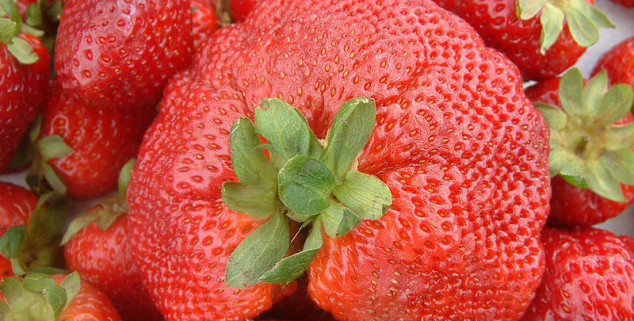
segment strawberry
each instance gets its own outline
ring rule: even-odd
[[[160,99],[163,87],[174,72],[188,65],[192,54],[191,15],[190,0],[145,1],[135,0],[128,1],[108,0],[67,0],[65,4],[58,31],[55,53],[55,69],[62,87],[71,95],[93,106],[107,108],[117,108],[132,109],[155,103]]]
[[[45,90],[50,72],[50,56],[37,37],[41,33],[24,23],[15,3],[10,0],[2,0],[0,10],[0,21],[3,26],[0,31],[0,120],[1,118],[0,128],[0,172],[4,170],[9,164],[30,124],[35,118],[45,99]],[[10,167],[20,167],[21,163]]]
[[[132,263],[132,250],[129,245],[129,241],[127,206],[124,199],[126,182],[132,162],[127,164],[122,171],[120,178],[121,196],[110,195],[73,220],[62,240],[68,270],[79,272],[85,280],[107,295],[116,307],[123,320],[141,320],[148,321],[163,319],[152,303],[148,293],[142,285],[139,272]]]
[[[241,22],[245,20],[248,15],[253,9],[256,3],[256,0],[229,0],[228,2],[229,12],[231,17],[234,22]]]
[[[151,122],[157,110],[153,105],[139,106],[133,111],[116,108],[95,108],[74,97],[61,88],[58,83],[53,83],[48,101],[42,111],[42,123],[39,138],[35,143],[37,155],[35,165],[31,170],[28,180],[34,190],[47,190],[47,184],[60,194],[66,194],[79,199],[91,199],[105,194],[116,188],[118,174],[124,164],[131,158],[135,157],[144,132]]]
[[[610,0],[613,2],[628,8],[634,8],[634,1],[632,0]]]
[[[546,220],[550,195],[548,128],[543,118],[524,95],[521,78],[513,64],[496,51],[486,48],[472,27],[429,1],[294,1],[272,0],[258,3],[245,21],[216,31],[192,67],[174,76],[166,88],[158,116],[145,135],[127,194],[135,262],[154,301],[167,320],[243,320],[257,316],[285,296],[293,278],[309,268],[309,292],[316,304],[340,320],[518,320],[527,308],[543,274],[543,254],[538,235]],[[308,236],[301,252],[287,257],[289,220],[301,223]]]
[[[555,320],[568,321],[585,320],[634,320],[634,259],[628,251],[621,239],[610,232],[597,229],[560,230],[551,228],[544,228],[542,238],[546,256],[546,271],[535,298],[522,321],[545,320]]]
[[[213,32],[220,28],[218,18],[214,4],[211,0],[191,0],[192,22],[192,27],[193,43],[194,47],[200,49],[203,45],[207,43],[210,36]]]
[[[552,181],[552,192],[550,222],[557,225],[575,225],[588,227],[621,214],[634,200],[634,164],[631,160],[634,155],[634,140],[625,132],[634,129],[634,117],[629,110],[633,100],[632,88],[626,84],[614,85],[608,90],[606,72],[599,73],[585,84],[578,69],[573,69],[560,78],[556,78],[538,83],[526,90],[526,94],[544,112],[551,129],[551,152],[550,157],[551,175],[557,175]]]
[[[59,274],[49,275],[38,273],[26,275],[23,280],[13,277],[3,279],[0,284],[0,315],[3,320],[31,320],[54,321],[58,320],[71,321],[82,321],[86,320],[97,321],[122,321],[107,296],[89,284],[81,280],[79,274],[73,273],[67,276]]]
[[[602,55],[592,73],[596,74],[602,70],[606,70],[610,82],[614,84],[624,83],[634,87],[634,37],[631,37],[618,44]]]
[[[58,245],[61,239],[65,225],[66,211],[64,200],[52,200],[49,207],[48,201],[51,195],[44,195],[39,199],[27,189],[10,183],[0,182],[0,277],[10,276],[16,274],[20,275],[35,268],[52,267],[63,267],[63,260],[61,249]]]
[[[547,79],[557,75],[572,66],[585,51],[587,47],[595,43],[599,37],[598,27],[610,28],[614,26],[605,15],[593,6],[594,0],[574,1],[563,1],[489,0],[470,0],[466,1],[448,0],[435,0],[439,5],[457,14],[473,26],[483,38],[486,45],[500,51],[517,65],[525,80],[534,80]]]

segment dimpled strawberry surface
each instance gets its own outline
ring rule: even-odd
[[[375,98],[377,107],[376,128],[359,159],[358,170],[383,180],[391,190],[394,205],[379,221],[365,221],[340,239],[324,238],[324,245],[311,266],[309,292],[318,305],[340,320],[518,320],[528,307],[545,267],[538,234],[545,222],[550,198],[548,167],[548,129],[542,117],[523,94],[521,77],[516,67],[496,51],[486,48],[471,26],[428,1],[275,1],[257,6],[247,20],[218,30],[190,69],[178,74],[167,86],[158,117],[146,134],[128,192],[136,262],[153,299],[167,320],[243,320],[254,317],[288,294],[291,286],[263,283],[242,289],[225,286],[225,268],[232,250],[262,222],[227,209],[220,197],[221,183],[237,180],[231,166],[229,135],[233,123],[239,116],[253,118],[254,109],[264,97],[278,97],[302,111],[318,138],[324,138],[338,108],[348,99],[361,96]]]

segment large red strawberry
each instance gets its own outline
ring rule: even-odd
[[[631,37],[618,44],[605,53],[600,59],[594,69],[593,74],[595,74],[603,70],[607,72],[609,81],[614,84],[623,83],[628,84],[634,88],[634,37]]]
[[[16,274],[20,275],[27,271],[35,268],[50,267],[59,267],[63,265],[63,256],[59,245],[65,224],[66,210],[63,201],[53,201],[50,206],[47,201],[50,195],[45,195],[39,199],[27,189],[10,183],[0,182],[0,278]]]
[[[82,199],[88,199],[101,196],[115,189],[119,171],[128,160],[135,157],[143,135],[156,113],[156,107],[150,104],[130,110],[119,108],[95,108],[75,98],[54,82],[48,100],[42,111],[41,133],[35,144],[37,155],[35,165],[29,176],[29,182],[37,190],[46,189],[48,184],[57,192]]]
[[[628,136],[627,131],[634,129],[634,116],[630,111],[633,99],[632,88],[625,84],[615,85],[608,90],[608,82],[605,72],[600,73],[585,84],[578,69],[573,69],[560,78],[556,78],[538,83],[526,90],[527,96],[540,107],[551,127],[551,146],[550,163],[552,176],[557,175],[552,181],[552,192],[550,221],[555,224],[587,226],[602,222],[623,212],[634,200],[634,139]]]
[[[574,1],[558,1],[490,0],[435,0],[438,4],[460,16],[472,25],[484,39],[486,45],[499,50],[517,65],[526,80],[546,79],[557,75],[571,67],[584,52],[586,47],[595,43],[599,37],[598,27],[614,27],[605,15],[593,6],[594,0]]]
[[[178,74],[167,86],[158,117],[145,135],[128,193],[135,262],[152,297],[167,320],[246,320],[271,307],[283,294],[288,283],[274,284],[257,281],[287,282],[289,274],[299,274],[311,257],[309,292],[318,305],[341,320],[518,320],[529,305],[543,272],[543,255],[538,235],[546,219],[550,194],[548,129],[541,115],[524,95],[518,68],[496,51],[487,48],[471,26],[427,0],[414,2],[369,0],[295,1],[272,0],[259,3],[244,22],[219,29],[191,68]],[[289,237],[285,212],[311,230],[302,252],[281,261]],[[317,137],[332,147],[323,151]],[[287,191],[305,191],[306,199]],[[256,270],[248,264],[252,258],[257,260]],[[266,144],[259,143],[258,134],[268,139]],[[385,214],[389,198],[393,206]]]
[[[85,212],[74,219],[71,223],[62,242],[68,270],[78,271],[84,279],[106,294],[110,298],[124,320],[142,320],[147,321],[162,320],[161,316],[153,305],[148,293],[142,285],[139,272],[132,263],[132,250],[130,242],[131,234],[128,227],[127,205],[122,195],[107,197]],[[129,167],[125,166],[121,173],[120,186],[126,187],[125,175],[129,178]],[[125,196],[125,187],[120,190]]]
[[[545,249],[546,271],[535,298],[522,320],[527,321],[559,320],[564,321],[590,320],[599,321],[634,320],[634,260],[621,238],[610,232],[597,229],[578,229],[569,231],[550,228],[544,228],[542,236],[542,241]]]
[[[0,120],[0,138],[0,171],[4,170],[9,164],[29,126],[36,116],[45,99],[45,93],[50,71],[50,56],[35,34],[28,33],[40,34],[22,22],[22,18],[14,2],[10,0],[2,0],[5,5],[1,8],[12,8],[12,13],[0,8],[0,20],[3,26],[0,30]]]
[[[62,87],[72,95],[91,105],[106,108],[121,108],[132,109],[157,102],[161,96],[163,87],[171,76],[178,70],[189,64],[193,53],[191,29],[191,13],[190,0],[172,0],[156,1],[134,0],[125,1],[111,0],[67,0],[65,4],[58,31],[55,55],[55,69]]]
[[[36,273],[25,276],[22,280],[15,277],[6,278],[0,281],[0,304],[0,315],[3,320],[31,320],[54,321],[60,320],[67,321],[121,321],[120,317],[107,296],[79,278],[79,274],[75,273],[67,275],[55,274],[51,276],[45,274]]]

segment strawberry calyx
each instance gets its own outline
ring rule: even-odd
[[[5,278],[0,281],[0,291],[6,301],[0,300],[0,319],[9,321],[12,320],[54,321],[58,320],[62,312],[79,292],[81,288],[81,281],[79,273],[75,272],[68,275],[58,284],[52,276],[42,273],[32,273],[25,276],[22,279],[18,277],[9,277]]]
[[[270,98],[261,102],[262,108],[257,108],[255,114],[255,126],[249,119],[243,118],[236,120],[230,134],[231,157],[234,170],[240,182],[225,182],[222,187],[222,200],[231,209],[267,221],[242,241],[232,254],[226,269],[225,282],[228,286],[239,287],[250,286],[260,282],[283,283],[295,279],[306,270],[323,243],[322,230],[331,237],[339,237],[354,229],[361,220],[380,218],[391,207],[392,197],[389,188],[377,178],[356,170],[356,158],[366,145],[374,129],[376,117],[376,106],[374,100],[367,98],[355,98],[345,102],[335,117],[327,139],[321,143],[316,137],[302,114],[283,100]],[[290,243],[289,220],[299,222],[303,228],[312,227],[301,252],[285,257]],[[269,158],[265,157],[264,148],[268,151]],[[260,136],[267,140],[261,144]]]
[[[119,195],[108,195],[103,198],[92,207],[82,214],[74,218],[69,225],[61,239],[60,245],[65,245],[75,235],[88,225],[95,222],[98,227],[106,232],[110,226],[114,223],[119,216],[127,214],[129,210],[126,198],[127,186],[131,176],[131,171],[136,160],[132,159],[125,164],[120,171],[118,184],[119,186]]]
[[[580,45],[584,47],[589,47],[598,41],[599,37],[599,32],[598,28],[616,28],[606,15],[593,5],[583,0],[518,0],[516,4],[517,14],[520,19],[525,20],[529,20],[541,13],[540,18],[540,22],[542,26],[541,47],[540,47],[542,54],[553,45],[556,40],[563,29],[564,23],[567,23],[573,39]]]
[[[13,273],[17,275],[22,275],[29,271],[37,268],[52,267],[62,267],[64,262],[60,262],[61,252],[61,248],[58,244],[62,236],[66,221],[67,209],[67,205],[65,199],[52,199],[53,195],[49,193],[40,197],[37,205],[35,209],[31,214],[27,223],[10,228],[0,237],[0,251],[5,257],[11,261]],[[50,204],[46,203],[51,200]]]
[[[6,44],[9,51],[21,64],[31,64],[36,62],[40,59],[30,44],[25,40],[19,37],[23,31],[39,37],[44,34],[42,31],[32,27],[28,24],[24,23],[21,15],[15,2],[11,0],[0,0],[0,42]],[[31,10],[27,16],[27,21],[32,22],[38,22],[37,10]],[[41,20],[41,12],[38,19]]]
[[[634,186],[634,127],[634,123],[624,124],[614,124],[630,113],[634,95],[631,86],[624,84],[613,85],[608,90],[608,82],[605,70],[600,72],[585,85],[579,69],[571,69],[560,79],[559,96],[562,108],[537,102],[536,106],[544,116],[551,130],[550,144],[551,148],[549,159],[551,176],[559,175],[571,184],[581,188],[588,188],[603,197],[615,201],[626,202],[620,183]]]

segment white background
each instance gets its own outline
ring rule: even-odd
[[[584,55],[579,60],[576,65],[582,72],[585,77],[588,77],[600,57],[603,53],[622,41],[626,39],[634,36],[634,8],[628,9],[613,3],[607,0],[597,0],[596,4],[616,25],[617,29],[601,29],[601,37],[598,43],[588,49]],[[626,234],[634,237],[634,205],[620,216],[599,225],[599,227],[606,228],[618,234]],[[6,181],[25,186],[24,181],[24,173],[8,175],[0,175],[0,181]],[[88,203],[84,202],[75,205],[75,212],[85,207]]]

